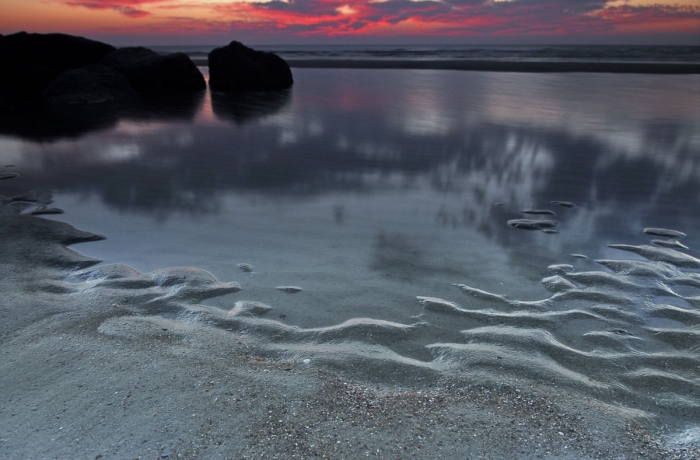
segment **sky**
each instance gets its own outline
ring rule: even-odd
[[[700,45],[700,0],[270,0],[0,0],[0,35],[21,31],[45,33],[58,32],[79,35],[120,46],[137,45],[219,45],[235,40],[248,44],[579,44],[661,44]]]

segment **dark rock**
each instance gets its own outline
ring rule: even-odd
[[[144,47],[121,48],[104,57],[102,63],[124,74],[135,90],[146,95],[189,92],[205,89],[206,85],[204,77],[187,55],[183,53],[178,53],[167,55],[161,55]]]
[[[33,107],[41,105],[43,101],[42,94],[45,88],[60,72],[54,69],[43,66],[34,65],[32,66],[16,66],[10,67],[0,72],[0,104],[5,108],[18,108]]]
[[[86,66],[64,72],[57,77],[45,88],[43,95],[47,103],[51,105],[78,105],[99,103],[118,100],[122,101],[132,99],[136,96],[136,93],[124,75],[109,67],[100,64]]]
[[[20,32],[15,34],[4,36],[0,41],[0,60],[5,68],[18,67],[31,67],[35,66],[49,68],[59,73],[65,70],[79,67],[97,62],[109,53],[115,50],[113,46],[86,38],[57,33],[47,34],[40,34]]]
[[[212,50],[208,56],[210,78],[209,83],[212,90],[227,91],[268,90],[276,90],[288,88],[294,83],[290,67],[283,59],[272,53],[253,50],[236,41],[232,41],[229,45]]]
[[[147,98],[139,97],[139,93],[146,96],[179,94],[179,98],[185,98],[184,93],[194,94],[206,88],[204,77],[188,57],[181,53],[163,56],[144,48],[126,48],[117,50],[113,46],[79,37],[62,34],[31,34],[21,32],[8,36],[0,36],[0,62],[4,63],[0,71],[0,132],[7,128],[12,131],[25,125],[23,117],[33,117],[44,114],[59,131],[71,131],[73,125],[98,125],[112,122],[113,116],[100,116],[97,124],[90,121],[88,112],[65,112],[65,107],[88,106],[113,101],[119,105],[144,102]],[[67,122],[53,123],[63,117],[54,115],[66,115]],[[191,104],[188,96],[185,105]]]
[[[32,34],[22,32],[5,36],[0,39],[0,60],[3,64],[0,73],[0,108],[10,109],[20,107],[40,105],[43,101],[42,94],[47,85],[57,77],[61,72],[97,62],[107,54],[115,49],[113,46],[84,38],[62,34]]]

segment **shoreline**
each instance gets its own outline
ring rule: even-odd
[[[0,285],[6,298],[0,308],[0,458],[175,458],[179,459],[274,458],[356,458],[369,455],[390,459],[422,458],[563,459],[623,458],[632,455],[655,460],[699,458],[695,444],[678,443],[645,412],[609,403],[526,375],[503,379],[479,368],[467,375],[438,375],[443,364],[400,359],[374,343],[361,345],[362,327],[376,337],[392,330],[356,322],[354,335],[342,335],[343,327],[305,330],[262,317],[273,308],[239,295],[229,311],[200,304],[207,299],[236,293],[242,288],[234,281],[222,282],[207,272],[193,267],[163,268],[145,274],[120,264],[99,265],[101,261],[67,247],[102,240],[103,236],[76,229],[73,225],[18,211],[10,203],[35,201],[39,213],[53,202],[50,192],[35,192],[29,196],[18,195],[0,201],[0,250],[7,256],[0,268]],[[288,337],[306,333],[307,339],[295,342]],[[65,280],[67,272],[74,276],[72,283]]]
[[[408,60],[330,59],[287,59],[286,62],[293,68],[361,69],[395,69],[418,70],[449,70],[536,73],[623,73],[646,74],[700,74],[700,64],[688,63],[648,63],[626,62],[545,62],[523,61],[461,60]],[[193,62],[198,66],[208,66],[208,60],[203,58],[193,58]]]

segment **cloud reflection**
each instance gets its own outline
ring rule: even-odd
[[[697,205],[700,200],[700,121],[694,107],[700,106],[696,76],[635,77],[635,88],[626,84],[627,77],[616,75],[537,75],[452,72],[303,70],[292,92],[234,97],[212,94],[210,108],[205,99],[199,113],[212,110],[219,124],[200,123],[192,112],[185,118],[160,117],[153,112],[142,121],[122,120],[110,128],[70,140],[45,144],[0,137],[0,148],[31,159],[24,162],[45,168],[24,177],[37,187],[49,182],[56,191],[89,190],[119,209],[201,212],[219,212],[217,201],[226,192],[302,198],[346,191],[370,194],[385,190],[425,190],[455,197],[449,205],[435,206],[435,223],[453,227],[475,227],[493,239],[550,238],[547,244],[560,250],[567,240],[546,235],[517,233],[503,223],[519,216],[522,209],[549,206],[552,200],[574,201],[582,207],[567,212],[562,229],[615,231],[614,225],[606,227],[611,216],[631,215],[628,226],[657,211],[667,221],[654,224],[683,227],[696,217],[681,210],[675,218],[667,210]],[[358,75],[368,80],[358,85]]]

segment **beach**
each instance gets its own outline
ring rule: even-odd
[[[569,458],[698,458],[697,292],[700,288],[696,208],[697,75],[480,72],[371,67],[302,68],[291,61],[296,86],[275,94],[236,98],[207,91],[184,103],[115,110],[73,126],[48,118],[16,128],[4,126],[0,142],[0,243],[3,255],[0,278],[5,300],[0,306],[0,458]]]
[[[370,377],[367,368],[355,371],[347,351],[315,350],[312,344],[295,352],[296,358],[281,358],[258,333],[254,311],[237,321],[235,316],[192,304],[192,300],[234,289],[192,269],[187,270],[193,287],[173,296],[147,280],[155,276],[116,266],[107,278],[86,277],[82,283],[62,282],[65,268],[95,264],[94,260],[66,249],[62,243],[94,240],[99,237],[38,217],[15,214],[4,204],[1,232],[5,259],[2,265],[3,302],[2,361],[2,435],[0,451],[3,458],[353,458],[376,456],[384,458],[604,458],[695,458],[699,452],[686,446],[672,447],[652,431],[655,427],[645,415],[552,388],[517,380],[478,385],[468,379],[441,379],[413,367],[369,358],[377,364]],[[189,321],[167,319],[167,314],[188,309]],[[396,384],[396,374],[408,371],[414,375]],[[226,320],[229,329],[206,326]]]

